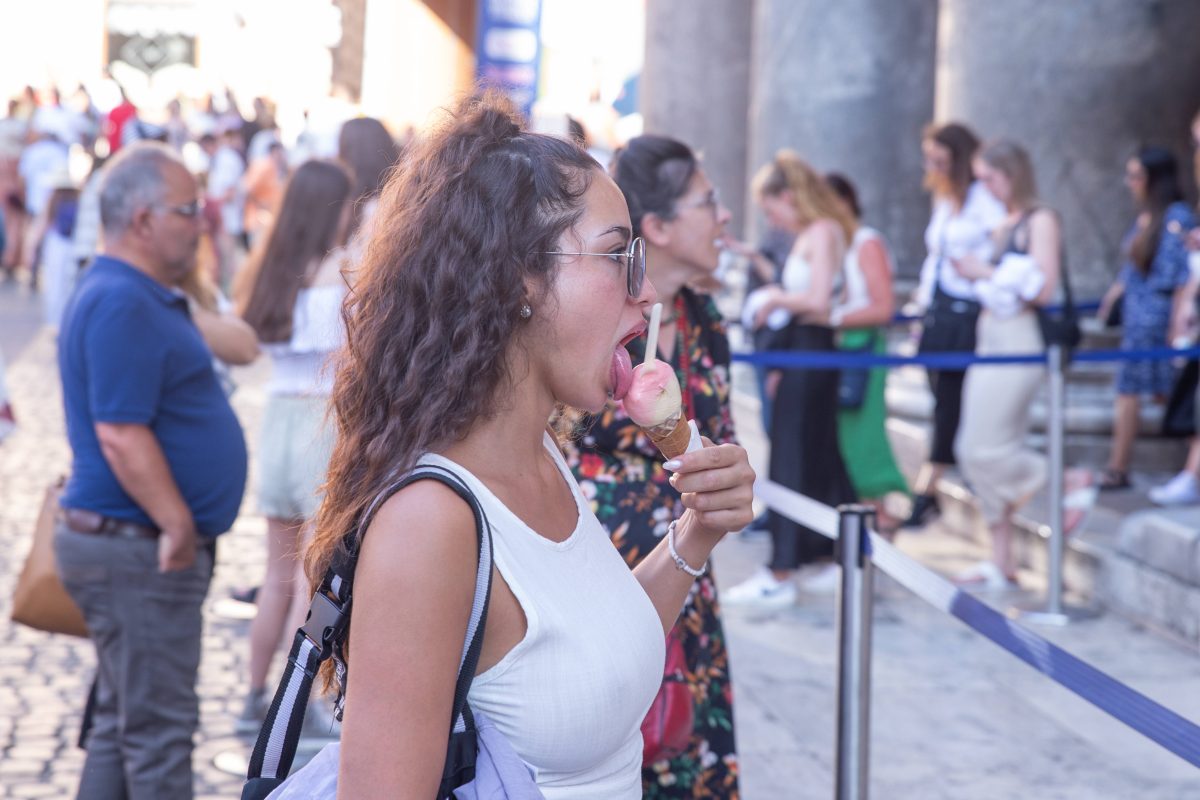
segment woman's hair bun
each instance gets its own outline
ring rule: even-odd
[[[524,121],[519,111],[510,99],[501,91],[494,89],[482,89],[471,96],[456,116],[458,131],[465,135],[479,138],[487,143],[501,143],[520,135],[524,129]]]

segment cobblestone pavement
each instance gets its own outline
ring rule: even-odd
[[[873,787],[877,797],[928,800],[957,798],[1200,798],[1200,773],[1121,726],[985,641],[884,581],[876,617]],[[43,331],[9,365],[8,381],[19,415],[19,430],[0,447],[0,756],[0,798],[71,797],[84,754],[74,744],[94,658],[87,641],[44,634],[7,622],[14,573],[20,567],[46,484],[67,469],[69,453],[64,439],[52,335]],[[832,796],[835,642],[833,601],[828,597],[807,597],[793,609],[768,615],[730,610],[725,617],[732,655],[745,799],[822,798]],[[234,734],[234,720],[242,701],[248,621],[227,616],[229,589],[257,582],[262,566],[265,524],[248,499],[235,529],[223,538],[205,615],[204,652],[199,683],[202,717],[195,758],[198,799],[237,798],[242,778],[219,769],[216,762],[237,764],[248,754],[249,742]],[[1200,659],[1193,653],[1115,618],[1105,617],[1053,633],[1056,641],[1191,718],[1200,719]],[[765,555],[765,540],[731,537],[715,556],[719,579],[726,585],[747,576]],[[974,556],[961,540],[934,532],[902,541],[903,547],[935,566],[950,568]],[[263,365],[238,372],[234,403],[253,449],[261,410]],[[747,424],[742,433],[753,453],[762,456],[761,437]]]

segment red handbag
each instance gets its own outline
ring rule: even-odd
[[[677,757],[686,751],[691,741],[694,724],[694,704],[692,692],[687,682],[686,657],[677,624],[666,638],[666,657],[663,682],[641,726],[643,741],[643,766],[647,767],[656,762]]]

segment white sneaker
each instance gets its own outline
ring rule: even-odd
[[[1187,471],[1182,471],[1164,485],[1149,490],[1149,499],[1157,505],[1165,506],[1188,505],[1200,503],[1200,484],[1195,475]]]
[[[838,564],[829,563],[821,566],[812,574],[801,582],[801,586],[804,591],[809,593],[827,595],[836,593],[841,584],[841,568]]]
[[[959,586],[977,588],[992,591],[1004,591],[1017,588],[1017,583],[1007,578],[997,566],[990,561],[982,561],[959,573],[953,578],[953,582]]]
[[[796,585],[790,580],[778,581],[769,569],[762,568],[747,580],[735,586],[720,592],[719,599],[725,606],[739,606],[763,608],[784,608],[795,604],[797,597]]]

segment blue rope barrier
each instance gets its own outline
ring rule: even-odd
[[[1044,364],[1047,360],[1046,353],[981,355],[970,353],[933,353],[910,356],[840,351],[764,351],[756,353],[734,353],[732,360],[770,368],[795,369],[858,369],[915,365],[944,370],[964,370],[973,365]],[[1189,360],[1200,358],[1200,345],[1176,350],[1168,347],[1142,349],[1074,351],[1070,359],[1077,362],[1161,361],[1180,358]]]
[[[973,630],[1049,678],[1191,764],[1200,767],[1200,726],[1128,686],[1016,622],[907,557],[893,545],[873,535],[873,560],[877,566],[926,602],[961,621]]]
[[[912,559],[876,533],[871,533],[869,547],[864,551],[878,568],[931,606],[954,617],[988,640],[1001,647],[1044,675],[1194,766],[1200,767],[1200,726],[1128,686],[1002,614]],[[835,541],[839,535],[838,515],[834,509],[771,481],[759,480],[754,493],[776,512]]]
[[[959,591],[948,612],[986,638],[1048,677],[1191,764],[1200,768],[1200,727],[1026,628],[1020,626],[967,593]]]

